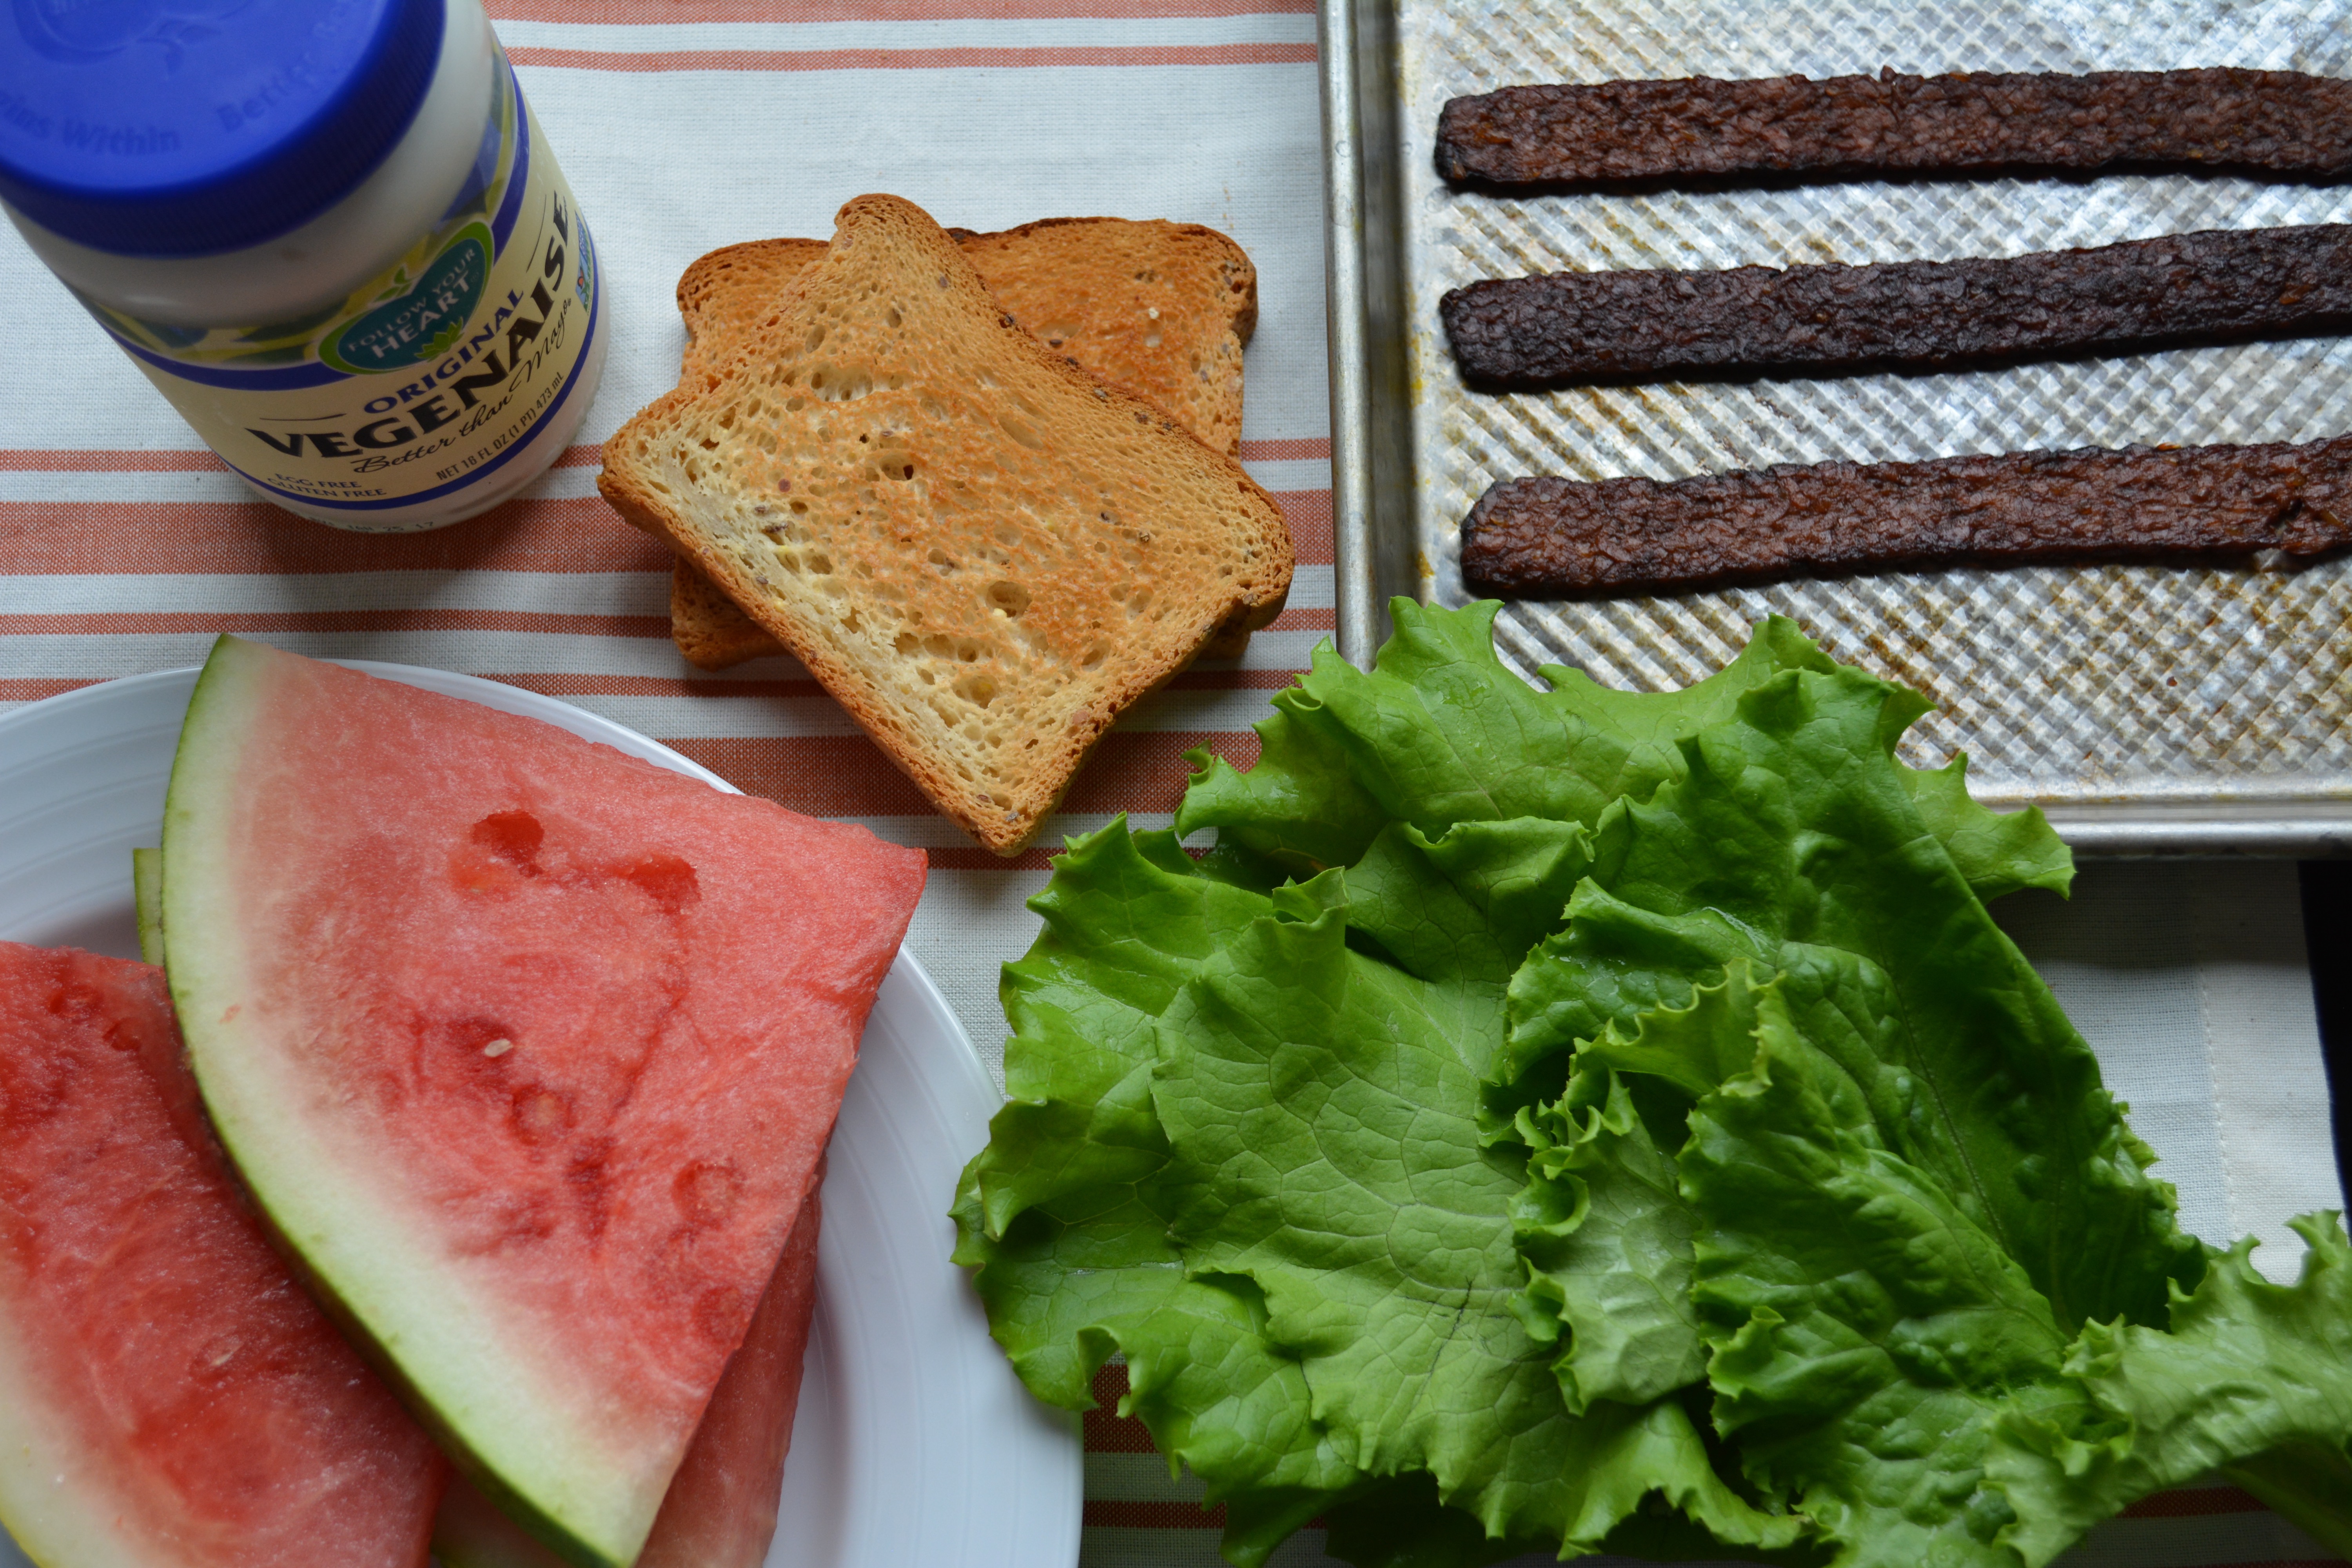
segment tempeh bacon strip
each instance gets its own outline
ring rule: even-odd
[[[2322,225],[2186,234],[2006,258],[1701,270],[1603,270],[1475,282],[1446,293],[1439,310],[1463,374],[1472,384],[1497,387],[1709,375],[1852,374],[1876,370],[1924,372],[2027,358],[2133,352],[2168,345],[2340,331],[2352,326],[2352,225]]]
[[[1913,463],[1791,465],[1661,482],[1633,477],[1585,483],[1545,476],[1495,483],[1472,510],[1463,531],[1462,573],[1473,591],[1512,597],[1592,597],[1685,591],[1802,576],[2038,563],[2150,561],[2231,563],[2273,551],[2299,564],[2352,543],[2352,435],[2308,444],[2105,448],[1954,457]]]
[[[2279,177],[2336,180],[2352,172],[2352,82],[2296,73],[2226,68],[2150,72],[1895,75],[1724,80],[1706,78],[1512,87],[1449,101],[1440,115],[1435,160],[1444,178],[1499,184],[1590,184],[1761,174],[1828,179],[1896,174],[1975,174],[2011,170],[2089,171],[2120,166],[2223,168]]]

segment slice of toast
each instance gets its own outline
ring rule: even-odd
[[[893,196],[867,195],[846,204],[824,257],[804,269],[760,336],[762,346],[656,400],[607,442],[599,489],[626,520],[669,541],[800,659],[939,807],[991,850],[1016,851],[1050,810],[1088,748],[1121,710],[1177,670],[1222,626],[1264,624],[1280,610],[1294,564],[1292,543],[1276,503],[1230,459],[1209,449],[1144,399],[1104,384],[1025,331],[998,305],[958,245],[918,207]]]
[[[1256,321],[1255,273],[1245,253],[1227,237],[1203,226],[1109,218],[1049,219],[997,234],[949,229],[1000,303],[1025,327],[1101,378],[1153,401],[1207,445],[1232,457],[1238,455],[1243,405],[1243,349]],[[780,238],[738,244],[707,254],[688,268],[676,290],[688,334],[680,381],[709,380],[759,340],[803,268],[825,254],[823,240]],[[690,663],[712,671],[782,649],[778,642],[682,557],[673,574],[673,638]],[[1207,658],[1237,658],[1247,646],[1248,626],[1223,628],[1201,652]]]

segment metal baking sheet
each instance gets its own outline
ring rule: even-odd
[[[1902,71],[2148,69],[2227,64],[2352,76],[2352,5],[2199,0],[2162,8],[1987,0],[1939,7],[1799,0],[1322,0],[1340,631],[1343,652],[1362,660],[1383,635],[1388,594],[1459,605],[1459,521],[1491,479],[1532,473],[1664,479],[1782,462],[1906,460],[1958,453],[2131,444],[2305,440],[2352,430],[2352,340],[2323,337],[1947,374],[1472,394],[1460,384],[1436,318],[1438,297],[1472,279],[1572,268],[1731,266],[2002,256],[2196,229],[2352,221],[2352,189],[2179,174],[1517,196],[1455,192],[1433,173],[1433,128],[1445,99],[1517,82]],[[2352,854],[2352,561],[2293,573],[2126,566],[1901,574],[1663,597],[1507,606],[1497,625],[1502,655],[1524,672],[1558,661],[1623,688],[1678,687],[1721,666],[1766,613],[1791,616],[1834,654],[1926,691],[1938,705],[1906,743],[1914,763],[1969,753],[1972,791],[1998,807],[2040,803],[2079,851],[2124,854]]]

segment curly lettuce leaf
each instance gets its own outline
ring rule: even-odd
[[[1494,658],[1487,611],[1406,607],[1375,672],[1324,657],[1265,724],[1256,769],[1208,768],[1189,792],[1179,830],[1216,826],[1221,847],[1197,865],[1166,835],[1099,834],[1058,866],[1038,947],[1007,974],[1009,1104],[957,1201],[960,1246],[1006,1349],[1040,1394],[1078,1407],[1104,1358],[1128,1358],[1131,1410],[1228,1505],[1227,1556],[1250,1564],[1316,1511],[1365,1563],[1454,1568],[1536,1544],[1665,1555],[1804,1555],[1816,1521],[1842,1563],[2037,1563],[2091,1520],[2203,1458],[2334,1541],[2352,1423],[2326,1378],[2292,1361],[2301,1307],[2210,1279],[2079,1041],[1980,904],[2022,886],[2064,890],[2068,857],[2036,813],[1998,817],[1967,797],[1964,763],[1919,773],[1892,756],[1920,700],[1833,665],[1784,621],[1767,623],[1732,668],[1685,694],[1610,692],[1565,669],[1537,690]],[[2138,1408],[2099,1383],[2116,1345],[2205,1380]],[[1774,1195],[1722,1227],[1713,1210],[1751,1186]],[[1690,1419],[1710,1394],[1728,1442]]]
[[[1518,817],[1506,821],[1460,823],[1433,841],[1411,825],[1394,824],[1383,829],[1345,877],[1349,941],[1427,984],[1423,1006],[1452,1016],[1447,1026],[1472,1072],[1484,1073],[1502,1043],[1501,1023],[1508,981],[1534,945],[1560,923],[1569,897],[1590,862],[1588,836],[1579,825]]]
[[[2339,1553],[2352,1556],[2352,1250],[2338,1216],[2331,1214],[2291,1221],[2309,1245],[2299,1279],[2291,1285],[2274,1284],[2252,1268],[2250,1238],[2216,1261],[2194,1293],[2175,1293],[2168,1329],[2109,1324],[2087,1326],[2070,1354],[2065,1371],[2086,1389],[2098,1418],[2076,1427],[2021,1415],[2003,1423],[1990,1467],[2019,1514],[2007,1537],[2030,1563],[2044,1562],[2090,1527],[2143,1496],[2219,1470]]]
[[[1176,820],[1180,834],[1206,826],[1302,876],[1356,862],[1385,826],[1406,822],[1434,839],[1459,822],[1534,817],[1588,825],[1618,795],[1643,795],[1680,770],[1675,742],[1719,718],[1738,694],[1785,668],[1834,668],[1790,622],[1773,617],[1725,669],[1677,693],[1627,693],[1602,689],[1580,672],[1549,666],[1539,671],[1552,689],[1541,692],[1502,665],[1493,650],[1491,626],[1499,605],[1490,601],[1454,612],[1399,598],[1391,603],[1395,632],[1370,672],[1357,670],[1325,646],[1297,688],[1276,695],[1274,715],[1258,725],[1261,756],[1246,774],[1213,759],[1192,783]]]
[[[1085,1409],[1093,1372],[1112,1353],[1124,1353],[1129,1368],[1129,1405],[1171,1458],[1191,1465],[1227,1511],[1226,1554],[1249,1563],[1362,1478],[1337,1457],[1308,1409],[1296,1363],[1258,1337],[1264,1313],[1246,1280],[1184,1279],[1181,1258],[1166,1239],[1161,1175],[1167,1147],[1147,1094],[1156,1019],[1225,934],[1282,904],[1312,917],[1314,895],[1282,888],[1271,897],[1204,875],[1166,833],[1132,835],[1118,824],[1073,844],[1035,907],[1045,926],[1029,954],[1005,971],[1010,1101],[992,1121],[991,1145],[970,1165],[958,1207],[959,1260],[971,1267],[995,1333],[1032,1391],[1052,1403]],[[1440,979],[1458,1026],[1497,1041],[1503,983],[1531,944],[1552,925],[1584,863],[1580,828],[1526,821],[1473,825],[1435,844],[1399,828],[1360,871],[1370,934]]]
[[[1024,1213],[979,1268],[974,1279],[997,1336],[1024,1383],[1038,1396],[1069,1410],[1090,1408],[1093,1375],[1113,1353],[1124,1354],[1130,1386],[1120,1411],[1142,1420],[1164,1456],[1190,1466],[1203,1481],[1209,1500],[1255,1519],[1257,1534],[1279,1518],[1265,1550],[1363,1479],[1338,1453],[1309,1413],[1309,1396],[1297,1362],[1266,1343],[1262,1300],[1246,1279],[1188,1279],[1166,1237],[1166,1218],[1132,1199],[1099,1213],[1057,1215],[1039,1208]]]
[[[2070,1346],[2049,1302],[1995,1237],[1959,1210],[1945,1183],[1895,1155],[1879,1133],[1886,1112],[1837,1052],[1806,1037],[1801,989],[1785,975],[1763,983],[1741,962],[1666,1029],[1647,1019],[1643,1037],[1711,1034],[1711,1060],[1752,1051],[1752,1066],[1696,1100],[1675,1170],[1699,1221],[1691,1295],[1706,1344],[1717,1427],[1735,1440],[1747,1472],[1759,1485],[1789,1490],[1843,1568],[1892,1568],[1918,1562],[1961,1568],[2038,1568],[2137,1498],[2221,1468],[2331,1542],[2352,1541],[2352,1466],[2342,1447],[2352,1428],[2352,1250],[2333,1221],[2299,1223],[2313,1247],[2302,1280],[2282,1288],[2253,1273],[2243,1246],[2173,1300],[2170,1330],[2092,1322]]]
[[[1639,692],[1604,689],[1579,669],[1546,665],[1538,671],[1549,689],[1538,690],[1502,664],[1492,648],[1493,601],[1451,611],[1399,598],[1390,604],[1395,632],[1370,672],[1359,671],[1324,646],[1297,687],[1275,695],[1272,716],[1257,724],[1261,754],[1247,773],[1202,752],[1176,821],[1180,834],[1214,826],[1221,841],[1303,879],[1330,867],[1354,865],[1384,827],[1407,822],[1434,839],[1458,822],[1533,817],[1590,825],[1617,797],[1641,798],[1682,771],[1680,742],[1730,717],[1738,697],[1786,671],[1841,668],[1785,617],[1768,617],[1724,669],[1679,691]],[[1927,821],[1982,898],[2032,885],[2065,891],[2072,860],[2037,809],[1997,816],[1967,796],[1964,758],[1938,772],[1902,771]]]
[[[1517,1131],[1529,1149],[1528,1184],[1513,1204],[1514,1240],[1528,1267],[1528,1286],[1514,1304],[1537,1342],[1562,1347],[1552,1364],[1570,1410],[1581,1413],[1596,1399],[1643,1405],[1703,1380],[1704,1351],[1690,1295],[1696,1215],[1682,1198],[1672,1155],[1659,1149],[1637,1110],[1628,1080],[1597,1064],[1576,1073],[1560,1100],[1521,1115]]]
[[[2145,1174],[2154,1157],[2127,1130],[2090,1050],[1923,820],[1891,748],[1923,706],[1915,695],[1843,668],[1790,671],[1738,697],[1733,717],[1685,742],[1685,773],[1645,802],[1620,801],[1593,826],[1593,873],[1571,901],[1567,927],[1538,948],[1510,984],[1511,1037],[1493,1073],[1504,1106],[1548,1095],[1568,1051],[1661,1008],[1682,1008],[1739,959],[1790,976],[1809,1032],[1849,1066],[1889,1150],[1945,1184],[1958,1209],[2024,1269],[2068,1333],[2090,1319],[2160,1322],[2171,1282],[2193,1283],[2203,1267],[2203,1248],[2176,1226],[2170,1186]],[[1692,1067],[1682,1089],[1701,1092],[1723,1068]]]
[[[971,1165],[987,1234],[1002,1237],[1017,1214],[1061,1195],[1127,1189],[1151,1178],[1166,1160],[1166,1145],[1149,1096],[1154,1022],[1223,932],[1240,929],[1272,909],[1267,897],[1202,876],[1169,833],[1129,834],[1122,818],[1069,845],[1047,887],[1029,901],[1044,926],[1027,955],[1005,967],[1000,993],[1013,1032],[1005,1054],[1008,1101],[991,1121],[991,1142]]]
[[[1435,986],[1349,948],[1345,908],[1318,889],[1226,942],[1163,1019],[1163,1056],[1154,1091],[1186,1196],[1172,1230],[1194,1271],[1247,1276],[1265,1292],[1269,1337],[1301,1361],[1318,1417],[1355,1466],[1375,1476],[1428,1469],[1445,1501],[1472,1514],[1490,1539],[1537,1537],[1591,1551],[1653,1491],[1664,1494],[1727,1543],[1786,1545],[1801,1523],[1755,1510],[1713,1471],[1703,1443],[1678,1404],[1594,1405],[1581,1416],[1569,1413],[1543,1348],[1530,1340],[1508,1304],[1522,1281],[1509,1212],[1526,1177],[1522,1152],[1483,1146],[1476,1136],[1477,1048],[1456,1042],[1454,1009],[1430,1004]]]
[[[1560,1100],[1518,1113],[1517,1130],[1531,1150],[1528,1187],[1519,1200],[1517,1241],[1530,1278],[1519,1308],[1538,1338],[1568,1342],[1556,1367],[1571,1406],[1591,1393],[1618,1397],[1636,1387],[1662,1393],[1668,1376],[1698,1382],[1705,1352],[1689,1293],[1699,1215],[1681,1193],[1675,1153],[1688,1141],[1691,1105],[1754,1066],[1753,1019],[1702,987],[1685,1006],[1665,1005],[1639,1016],[1630,1026],[1615,1018],[1577,1055],[1575,1071]],[[1790,944],[1780,954],[1793,966],[1780,977],[1780,990],[1865,1091],[1868,1112],[1900,1139],[1916,1111],[1908,1075],[1886,1067],[1884,977],[1853,955]],[[1750,959],[1727,949],[1724,963],[1742,973]]]
[[[1566,1414],[1540,1362],[1532,1360],[1502,1297],[1517,1284],[1505,1214],[1524,1176],[1511,1151],[1483,1150],[1444,1107],[1465,1101],[1475,1083],[1450,1035],[1451,1008],[1431,1015],[1427,984],[1348,950],[1342,914],[1326,910],[1310,920],[1266,921],[1244,933],[1184,993],[1157,1080],[1161,1114],[1189,1181],[1175,1231],[1196,1268],[1250,1276],[1265,1292],[1272,1332],[1307,1364],[1319,1415],[1355,1446],[1355,1462],[1376,1474],[1429,1466],[1451,1492],[1475,1469],[1498,1470],[1529,1489],[1558,1476]],[[1325,1157],[1325,1136],[1344,1143]]]
[[[1974,800],[1966,790],[1967,756],[1961,753],[1941,770],[1902,768],[1899,774],[1928,830],[1942,842],[1956,866],[1979,899],[1988,901],[2031,886],[2063,895],[2070,891],[2074,869],[2071,854],[2037,805],[2007,814],[1995,813]]]
[[[1507,982],[1533,947],[1561,925],[1569,899],[1591,865],[1590,836],[1580,825],[1535,818],[1462,822],[1434,839],[1411,825],[1391,825],[1347,871],[1348,923],[1407,973],[1431,983],[1464,981],[1500,987]]]
[[[992,1142],[966,1170],[953,1213],[959,1234],[955,1260],[971,1268],[994,1335],[1034,1394],[1069,1410],[1091,1408],[1092,1376],[1114,1352],[1126,1357],[1130,1388],[1121,1409],[1143,1421],[1162,1453],[1200,1475],[1210,1500],[1227,1503],[1226,1555],[1243,1568],[1260,1563],[1280,1540],[1363,1479],[1338,1455],[1312,1415],[1297,1363],[1265,1342],[1263,1304],[1247,1280],[1190,1279],[1167,1234],[1166,1143],[1150,1100],[1154,1021],[1223,931],[1273,910],[1269,898],[1202,876],[1169,833],[1130,835],[1120,822],[1072,845],[1050,886],[1033,901],[1045,925],[1031,952],[1006,969],[1002,993],[1015,1032],[1007,1047],[1008,1101],[992,1122]]]
[[[1996,1432],[2007,1420],[2073,1419],[2087,1407],[2082,1390],[2062,1373],[2067,1343],[2047,1300],[2002,1247],[1956,1205],[1943,1184],[1885,1147],[1860,1084],[1795,1026],[1777,980],[1760,984],[1739,963],[1720,987],[1702,990],[1691,1011],[1726,1038],[1748,1040],[1753,1066],[1697,1101],[1677,1163],[1684,1192],[1700,1215],[1693,1293],[1707,1343],[1717,1428],[1737,1440],[1749,1476],[1791,1491],[1837,1552],[1837,1568],[2017,1568],[2006,1539],[2020,1511],[1987,1465]]]

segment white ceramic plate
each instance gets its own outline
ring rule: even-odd
[[[998,1097],[962,1029],[914,957],[901,952],[879,993],[833,1142],[824,1187],[819,1300],[769,1568],[1052,1568],[1076,1561],[1083,1483],[1076,1423],[1031,1400],[988,1335],[981,1307],[948,1256],[953,1235],[944,1215],[961,1166],[982,1143]],[[197,671],[186,668],[112,681],[0,715],[0,939],[137,956],[129,851],[158,843],[163,799],[180,724]],[[534,718],[726,789],[725,782],[649,739],[557,700],[476,678],[409,667],[354,662],[356,668]],[[30,1567],[0,1535],[0,1568]]]

